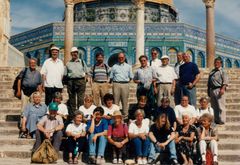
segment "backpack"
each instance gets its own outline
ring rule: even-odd
[[[95,73],[96,63],[93,67],[93,71],[92,78],[93,80],[95,77]],[[104,64],[105,69],[106,71],[107,77],[108,79],[108,69],[106,64]]]
[[[55,162],[58,160],[58,154],[57,152],[52,145],[50,140],[49,139],[45,139],[40,146],[33,154],[31,158],[32,163],[40,163],[47,164]]]
[[[19,99],[21,99],[21,97],[18,97],[16,96],[18,89],[18,80],[20,79],[20,75],[22,72],[20,72],[15,79],[13,83],[12,90],[13,88],[14,96],[16,97]],[[23,72],[23,73],[21,80],[21,89],[22,87],[22,82],[26,74],[28,68],[26,67]]]

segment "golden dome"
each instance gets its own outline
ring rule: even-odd
[[[146,1],[155,3],[164,4],[174,7],[174,3],[173,0],[146,0]]]
[[[160,4],[164,4],[168,5],[172,7],[174,7],[174,3],[173,0],[146,0],[147,2],[151,2]],[[73,0],[74,3],[86,2],[90,2],[95,1],[97,0]]]

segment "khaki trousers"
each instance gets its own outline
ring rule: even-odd
[[[105,95],[105,94],[109,93],[109,84],[107,83],[101,83],[93,82],[92,85],[92,91],[93,97],[93,101],[96,106],[100,106],[102,103],[102,105],[104,104],[103,99],[103,98]],[[100,101],[101,99],[101,103],[100,105]]]
[[[21,93],[21,104],[22,102],[21,112],[23,112],[25,107],[29,102],[30,104],[30,97],[29,97],[25,95],[24,94],[22,90]]]
[[[120,100],[122,104],[122,111],[123,115],[127,115],[128,113],[128,106],[129,90],[129,83],[113,83],[113,89],[114,103],[118,105],[119,105]]]
[[[164,97],[168,97],[170,101],[170,105],[173,109],[175,107],[174,98],[173,94],[172,96],[171,93],[172,84],[158,84],[157,87],[158,91],[157,96],[157,103],[158,107],[161,106],[161,99]]]
[[[221,96],[219,95],[220,89],[221,88],[216,88],[218,89],[211,89],[210,91],[210,95],[211,107],[213,108],[214,112],[214,117],[215,123],[219,123],[221,121],[226,122],[226,117],[225,100],[225,95],[221,95]]]

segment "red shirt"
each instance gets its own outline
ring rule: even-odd
[[[114,126],[114,128],[111,127],[114,125],[109,125],[108,128],[108,136],[115,137],[117,137],[124,138],[128,136],[128,128],[126,124],[121,124],[117,126]]]

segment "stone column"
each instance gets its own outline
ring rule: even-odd
[[[132,2],[134,2],[137,8],[137,12],[136,25],[136,58],[136,65],[139,65],[139,61],[138,58],[142,55],[144,55],[145,43],[144,45],[145,39],[145,32],[144,28],[145,16],[145,8],[144,6],[145,0],[135,0]]]
[[[8,50],[9,46],[10,30],[10,0],[1,0],[0,3],[0,66],[8,66]]]
[[[215,27],[214,6],[215,0],[203,0],[204,4],[205,2],[206,10],[206,46],[207,62],[207,66],[208,68],[212,68],[214,66],[215,50]]]
[[[71,58],[71,56],[70,51],[73,45],[74,33],[74,29],[73,31],[74,25],[73,16],[74,10],[73,12],[74,5],[74,1],[72,0],[65,0],[65,31],[64,48],[64,64],[66,64]]]

